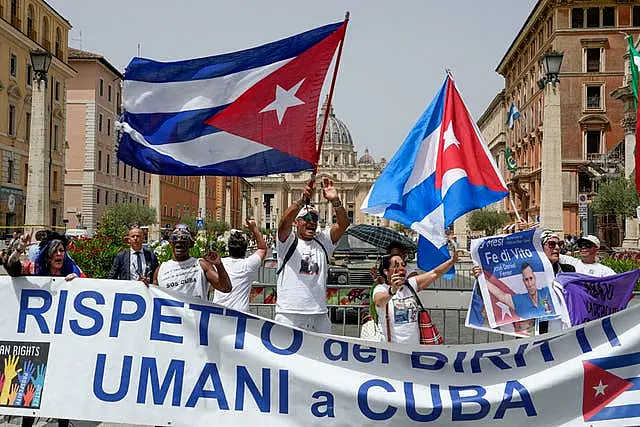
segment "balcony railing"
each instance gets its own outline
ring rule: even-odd
[[[518,166],[518,168],[515,172],[514,175],[515,177],[519,177],[531,174],[533,170],[534,169],[530,166]]]
[[[600,96],[589,96],[591,97],[587,97],[587,108],[590,109],[600,109],[601,107]]]

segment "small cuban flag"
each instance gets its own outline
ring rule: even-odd
[[[512,101],[512,103],[508,113],[506,122],[510,129],[514,129],[515,120],[516,120],[520,117],[520,113],[518,109]]]
[[[505,157],[507,168],[508,170],[512,172],[516,172],[518,168],[517,164],[514,158],[512,153],[509,148],[505,148]]]

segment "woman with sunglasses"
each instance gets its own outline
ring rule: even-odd
[[[154,282],[161,287],[174,290],[188,295],[203,299],[207,299],[210,291],[216,290],[226,293],[231,292],[231,284],[218,252],[211,252],[199,259],[190,256],[189,250],[194,246],[194,241],[188,226],[180,223],[173,231],[169,237],[170,245],[172,249],[172,259],[162,263],[156,271]]]
[[[80,269],[68,255],[66,249],[68,244],[68,240],[65,236],[51,232],[46,235],[39,243],[39,249],[33,261],[27,259],[23,260],[19,259],[25,251],[26,247],[31,240],[31,233],[27,233],[23,235],[7,263],[7,273],[12,276],[43,276],[64,277],[67,282],[78,277],[85,277]],[[33,426],[35,419],[34,417],[22,417],[22,427],[29,427]],[[69,426],[69,420],[63,419],[58,419],[56,424],[60,427],[65,427]],[[10,387],[12,383],[11,381],[6,381],[3,387]],[[34,381],[33,376],[30,381]]]
[[[392,255],[382,259],[382,276],[386,282],[375,287],[373,294],[373,298],[379,321],[383,334],[390,342],[420,345],[420,334],[418,326],[418,313],[419,305],[416,299],[417,293],[424,290],[438,278],[448,271],[456,263],[458,256],[455,250],[451,258],[430,271],[407,278],[406,264],[402,255]]]

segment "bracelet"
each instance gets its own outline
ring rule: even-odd
[[[343,206],[341,200],[339,199],[335,199],[337,200],[332,200],[331,203],[334,208],[342,207]]]

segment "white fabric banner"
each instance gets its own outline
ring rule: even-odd
[[[345,426],[391,425],[398,426],[431,423],[438,426],[456,424],[519,426],[523,425],[640,425],[640,307],[629,309],[560,334],[482,345],[448,346],[398,346],[379,343],[375,348],[360,340],[307,333],[234,312],[194,299],[181,299],[178,295],[134,282],[84,279],[19,278],[1,277],[0,282],[0,360],[3,364],[0,413],[127,423],[176,425]]]

